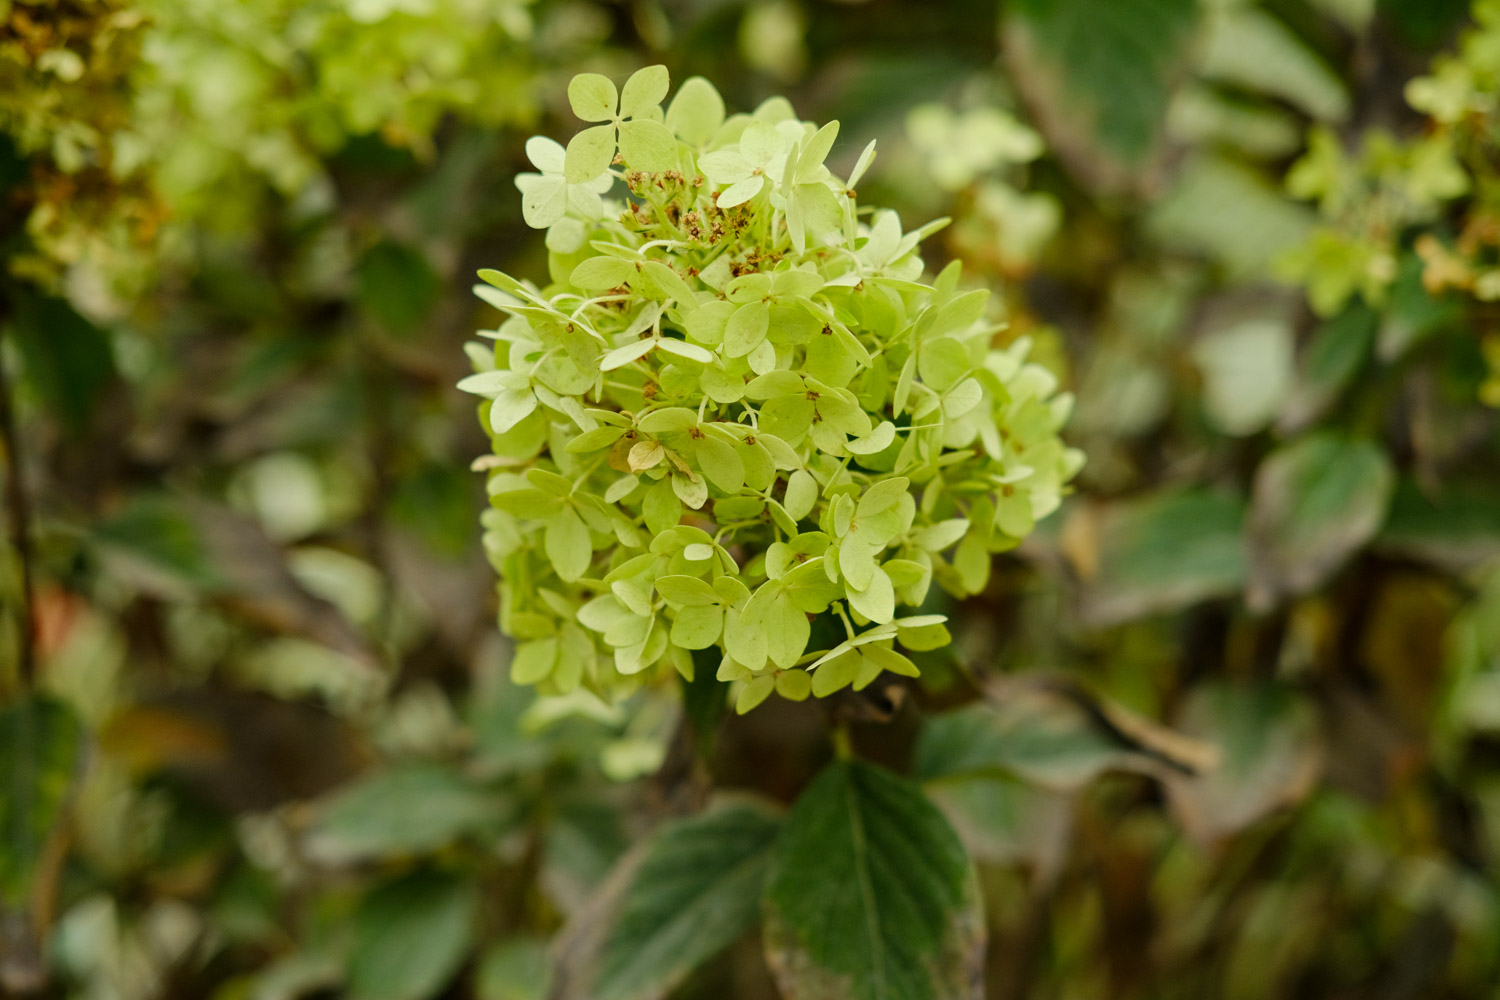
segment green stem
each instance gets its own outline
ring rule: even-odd
[[[4,352],[0,350],[0,446],[5,453],[6,470],[5,483],[10,541],[19,564],[21,593],[19,620],[18,679],[23,693],[35,685],[36,661],[34,604],[33,553],[31,541],[31,512],[29,496],[25,488],[22,456],[16,431],[9,376],[4,364]],[[0,347],[3,347],[4,314],[8,312],[8,303],[0,292]]]
[[[836,758],[842,761],[847,761],[855,759],[855,755],[850,734],[848,723],[844,721],[840,721],[835,724],[830,735]]]

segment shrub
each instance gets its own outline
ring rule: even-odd
[[[1047,369],[1026,362],[1026,340],[998,349],[984,289],[962,291],[957,261],[927,284],[917,245],[946,220],[906,232],[895,211],[859,208],[854,188],[875,154],[870,142],[845,180],[826,167],[839,127],[802,122],[783,98],[726,118],[720,95],[702,78],[689,79],[665,109],[668,71],[657,65],[636,72],[620,90],[599,74],[577,75],[568,89],[573,111],[590,125],[564,147],[541,136],[526,145],[537,172],[518,177],[527,223],[548,230],[551,281],[545,288],[490,270],[478,293],[510,317],[490,336],[495,351],[471,345],[477,372],[460,386],[486,398],[480,414],[492,437],[485,545],[501,577],[501,628],[519,641],[513,678],[559,695],[584,685],[606,696],[630,689],[668,663],[691,680],[694,650],[722,650],[719,679],[737,681],[737,709],[747,711],[775,691],[794,700],[867,685],[884,671],[915,676],[918,668],[895,647],[925,651],[949,642],[942,615],[917,614],[933,582],[957,597],[979,592],[987,581],[991,553],[1012,548],[1053,508],[1083,458],[1057,438],[1072,403]]]

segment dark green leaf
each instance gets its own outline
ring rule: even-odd
[[[939,811],[912,782],[858,761],[839,761],[830,765],[799,798],[785,822],[769,876],[766,905],[768,959],[783,994],[801,1000],[951,1000],[982,997],[983,924],[970,863],[958,838]]]
[[[171,498],[148,495],[137,495],[112,517],[95,526],[94,537],[106,556],[120,564],[126,575],[140,578],[146,586],[203,588],[216,585],[220,580],[209,559],[201,533],[188,512]]]
[[[1375,334],[1378,317],[1362,300],[1356,299],[1340,314],[1319,327],[1303,352],[1297,385],[1285,405],[1279,422],[1282,429],[1288,431],[1300,430],[1322,415],[1348,385],[1368,359]]]
[[[1464,20],[1470,9],[1469,0],[1378,0],[1377,7],[1380,12],[1410,45],[1429,48],[1438,46],[1450,37],[1451,32]]]
[[[0,904],[22,909],[33,887],[43,850],[61,815],[78,768],[82,745],[82,728],[68,709],[54,700],[32,696],[0,709],[0,835]]]
[[[115,368],[111,342],[104,333],[62,300],[12,292],[15,297],[12,329],[22,357],[26,379],[70,433],[77,434],[85,429],[99,400],[114,376]]]
[[[478,893],[473,883],[453,874],[419,871],[375,889],[361,904],[353,919],[353,948],[349,970],[350,993],[354,1000],[423,1000],[436,995],[457,971],[469,950],[473,939]]]
[[[1033,51],[1015,78],[1031,101],[1042,104],[1037,118],[1066,158],[1086,152],[1081,147],[1098,143],[1126,163],[1139,163],[1153,148],[1166,110],[1169,85],[1196,14],[1194,0],[1023,0],[1013,6],[1013,28],[1005,34]],[[1080,126],[1092,135],[1078,136]]]
[[[591,995],[598,1000],[631,1000],[663,996],[693,968],[729,944],[757,920],[765,875],[779,826],[777,819],[754,807],[736,805],[676,823],[657,832],[626,890],[620,911],[605,942],[600,968]]]
[[[390,333],[399,336],[409,336],[416,333],[442,291],[441,283],[425,256],[413,248],[390,242],[383,242],[373,247],[360,259],[357,270],[357,302]]]
[[[1438,331],[1462,322],[1464,311],[1458,296],[1453,294],[1431,295],[1422,280],[1427,265],[1414,253],[1406,253],[1402,258],[1396,279],[1391,286],[1377,340],[1377,354],[1382,361],[1392,361],[1404,355],[1414,346]]]
[[[1431,495],[1408,479],[1396,487],[1387,520],[1374,544],[1382,551],[1424,560],[1459,573],[1477,568],[1500,555],[1500,490],[1480,482],[1451,484]]]

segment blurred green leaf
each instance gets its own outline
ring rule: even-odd
[[[1413,45],[1421,47],[1434,47],[1446,40],[1457,26],[1465,20],[1470,8],[1469,0],[1378,0],[1377,7],[1379,11],[1404,39]]]
[[[142,577],[147,586],[157,586],[167,590],[195,590],[218,585],[220,578],[208,555],[204,539],[189,513],[173,498],[143,492],[135,496],[111,517],[96,524],[92,533],[106,558],[119,561],[125,574]]]
[[[1248,4],[1218,5],[1208,18],[1208,29],[1202,58],[1202,71],[1208,78],[1288,101],[1316,119],[1341,120],[1349,111],[1349,97],[1341,80],[1306,42],[1275,16],[1257,6]]]
[[[1151,209],[1146,222],[1154,236],[1169,246],[1209,255],[1223,266],[1232,280],[1261,279],[1269,263],[1279,254],[1302,243],[1314,220],[1309,208],[1287,200],[1275,185],[1241,163],[1213,154],[1199,154],[1184,167],[1169,191]]]
[[[667,826],[654,835],[624,894],[621,907],[604,944],[600,968],[588,996],[597,1000],[640,1000],[663,997],[696,966],[731,943],[758,919],[762,887],[780,823],[761,809],[748,806],[729,806]]]
[[[1244,501],[1230,494],[1189,490],[1167,491],[1076,513],[1086,526],[1072,554],[1084,578],[1081,612],[1090,625],[1101,626],[1180,608],[1204,599],[1236,593],[1243,588],[1248,572],[1242,534],[1245,512]]]
[[[1011,775],[1048,789],[1072,791],[1112,769],[1159,775],[1171,770],[1188,771],[1206,770],[1213,763],[1213,751],[1127,713],[1081,689],[1044,678],[1019,677],[992,687],[988,700],[930,717],[923,725],[914,754],[914,774],[925,782],[959,777]]]
[[[1020,65],[1016,83],[1038,108],[1037,120],[1055,148],[1073,165],[1095,145],[1128,164],[1138,164],[1153,150],[1166,110],[1169,85],[1196,16],[1195,0],[1021,0],[1012,6],[1012,25],[1005,35],[1023,44],[1029,65]]]
[[[1210,843],[1232,834],[1276,810],[1295,804],[1312,791],[1320,772],[1321,752],[1317,737],[1318,716],[1311,706],[1284,688],[1270,684],[1242,686],[1216,682],[1193,691],[1175,722],[1183,731],[1214,740],[1222,751],[1218,767],[1196,776],[1171,775],[1166,782],[1173,811],[1191,836]]]
[[[1308,435],[1273,452],[1257,469],[1247,531],[1250,554],[1249,601],[1253,607],[1268,608],[1286,597],[1303,594],[1322,584],[1377,533],[1385,518],[1394,486],[1394,473],[1390,458],[1377,444],[1324,431]]]
[[[982,958],[985,934],[972,868],[960,842],[942,815],[913,783],[875,766],[857,761],[838,761],[830,765],[802,794],[786,819],[768,880],[766,907],[766,954],[784,995],[825,1000],[974,1000],[982,995]]]
[[[423,1000],[437,995],[458,970],[468,953],[475,933],[473,925],[479,900],[476,885],[460,875],[421,870],[376,888],[362,901],[352,920],[353,948],[349,966],[349,987],[352,1000]]]
[[[0,894],[0,903],[17,910],[26,909],[36,880],[44,848],[59,821],[78,772],[83,748],[83,731],[76,717],[62,704],[46,697],[30,696],[0,709],[0,774],[4,790],[0,797]]]
[[[1379,317],[1361,300],[1356,300],[1336,317],[1320,325],[1303,351],[1296,385],[1281,414],[1278,426],[1285,431],[1299,431],[1320,417],[1329,409],[1369,359]]]
[[[22,288],[10,288],[3,293],[13,298],[12,330],[23,361],[26,381],[33,386],[45,405],[56,415],[70,434],[77,435],[87,429],[95,408],[116,374],[111,339],[64,300],[30,293]]]
[[[1073,794],[1040,787],[1030,781],[1009,777],[983,776],[946,779],[931,784],[927,790],[932,799],[943,811],[976,862],[992,865],[1024,865],[1040,872],[1054,872],[1067,855],[1072,824]]]
[[[397,766],[360,780],[329,799],[311,832],[313,850],[321,856],[345,861],[435,850],[462,836],[503,824],[507,814],[500,799],[478,788],[453,768],[437,764],[414,763]]]
[[[404,337],[416,335],[442,290],[441,282],[424,255],[415,249],[394,242],[381,242],[361,256],[357,269],[357,302],[391,334]]]
[[[1290,389],[1293,359],[1292,331],[1285,322],[1273,317],[1247,320],[1205,335],[1193,346],[1193,357],[1202,373],[1204,406],[1208,419],[1220,431],[1231,436],[1245,436],[1263,429],[1274,417]]]
[[[1388,517],[1374,543],[1380,551],[1422,560],[1458,573],[1464,573],[1477,568],[1500,556],[1500,489],[1482,480],[1451,483],[1432,493],[1425,491],[1416,482],[1404,479],[1395,488]]]
[[[475,988],[476,1000],[543,1000],[547,997],[550,978],[546,941],[534,939],[520,939],[503,942],[488,950],[479,963],[475,976]]]
[[[919,739],[914,764],[915,773],[920,779],[931,780],[988,772],[1007,773],[1057,789],[1078,788],[1111,768],[1129,769],[1137,761],[1106,733],[1090,724],[1087,718],[1062,703],[1051,702],[1039,713],[1035,704],[999,708],[983,703],[935,716],[926,723]]]
[[[1419,343],[1442,329],[1462,324],[1465,318],[1463,308],[1456,295],[1431,295],[1423,282],[1424,264],[1415,253],[1406,253],[1401,259],[1396,279],[1391,285],[1382,315],[1377,343],[1377,354],[1382,361],[1390,362],[1402,357]]]

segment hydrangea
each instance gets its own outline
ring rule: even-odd
[[[672,670],[692,678],[695,650],[717,650],[719,679],[736,682],[738,710],[746,712],[775,691],[793,700],[867,685],[883,672],[916,675],[909,653],[948,643],[943,616],[917,613],[933,583],[959,597],[985,587],[993,553],[1011,548],[1054,508],[1083,458],[1057,436],[1072,404],[1048,370],[1025,361],[1025,340],[997,348],[985,289],[962,289],[956,261],[927,283],[917,245],[945,220],[907,232],[894,211],[859,208],[854,188],[875,156],[872,142],[845,179],[827,169],[839,127],[801,122],[783,98],[726,118],[723,100],[704,79],[689,79],[663,111],[668,75],[659,65],[637,71],[619,92],[604,76],[582,74],[568,89],[575,113],[593,125],[562,147],[537,139],[529,147],[542,174],[520,177],[530,223],[583,236],[550,242],[550,280],[545,287],[487,270],[475,292],[509,317],[469,350],[478,371],[459,386],[477,395],[494,452],[475,464],[489,473],[484,545],[500,576],[500,626],[518,642],[512,677],[552,695],[586,687],[608,699]]]

